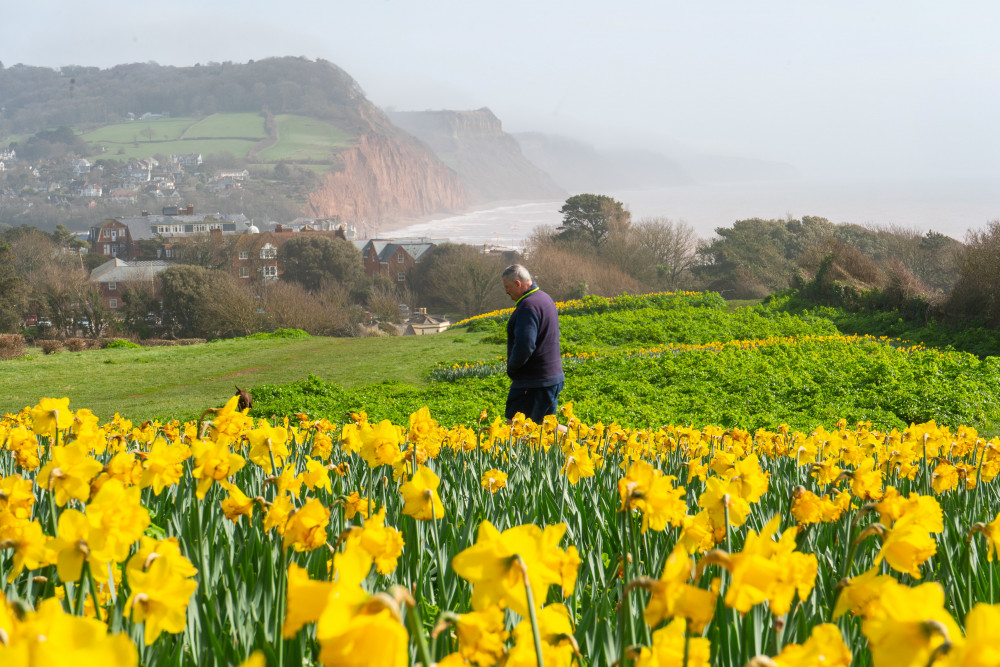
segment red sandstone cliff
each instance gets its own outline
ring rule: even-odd
[[[309,215],[317,217],[337,217],[346,222],[376,224],[400,218],[414,217],[443,212],[457,212],[465,209],[467,203],[466,192],[458,176],[421,145],[384,128],[374,128],[358,137],[357,146],[339,153],[344,166],[342,170],[325,176],[321,186],[309,195],[306,208]]]

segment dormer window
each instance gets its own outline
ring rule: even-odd
[[[261,247],[260,254],[260,259],[272,259],[276,258],[277,254],[277,248],[272,244],[268,243]]]

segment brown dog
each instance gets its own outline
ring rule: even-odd
[[[236,393],[239,397],[238,408],[241,411],[252,407],[252,398],[249,392],[236,386]]]

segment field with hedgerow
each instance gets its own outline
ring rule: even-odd
[[[477,317],[436,336],[355,341],[283,335],[169,348],[69,352],[0,363],[0,584],[0,663],[136,665],[583,665],[1000,666],[1000,580],[993,562],[1000,537],[1000,360],[891,338],[843,334],[831,316],[790,310],[782,300],[732,310],[718,295],[681,293],[586,299],[559,304],[566,380],[559,414],[541,424],[501,419],[507,384],[503,360],[506,310]],[[240,411],[232,384],[251,388],[253,408]]]

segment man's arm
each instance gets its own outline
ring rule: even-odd
[[[525,310],[519,313],[515,322],[514,333],[514,342],[506,364],[508,373],[524,366],[535,350],[538,332],[538,318],[536,312]]]

